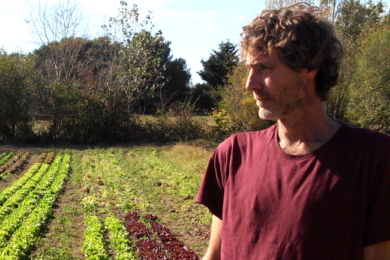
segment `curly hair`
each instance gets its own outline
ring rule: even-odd
[[[337,38],[334,30],[334,26],[324,18],[325,14],[319,7],[313,6],[307,3],[299,2],[277,10],[265,10],[248,25],[243,27],[241,43],[242,56],[245,59],[252,56],[264,55],[269,52],[271,48],[275,48],[279,50],[279,57],[282,62],[289,67],[297,71],[303,68],[310,69],[318,69],[316,80],[316,94],[324,101],[325,101],[331,88],[337,84],[340,64],[343,53],[342,44]]]

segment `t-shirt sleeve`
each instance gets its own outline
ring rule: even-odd
[[[214,215],[221,219],[222,219],[223,204],[224,196],[224,188],[227,180],[228,172],[228,157],[226,149],[227,141],[221,143],[214,152],[207,165],[195,202],[202,204],[209,208],[210,212]]]
[[[364,246],[366,246],[390,240],[390,150],[383,158],[378,168],[373,177],[373,180],[369,188],[367,204],[367,211]]]

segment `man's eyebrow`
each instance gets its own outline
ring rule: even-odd
[[[255,61],[251,62],[247,62],[247,64],[245,64],[249,67],[262,66],[270,67],[273,66],[270,62],[264,61]]]

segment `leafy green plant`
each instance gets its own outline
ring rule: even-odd
[[[110,216],[105,218],[105,222],[104,223],[109,235],[109,243],[110,247],[114,250],[115,255],[114,259],[121,260],[136,260],[137,258],[135,253],[132,248],[131,243],[130,245],[129,235],[127,231],[120,220],[115,217]]]
[[[0,161],[0,165],[2,165],[11,158],[14,154],[14,152],[10,151],[12,152],[10,152],[3,157]]]
[[[42,178],[42,186],[36,186],[36,193],[32,191],[31,200],[29,198],[25,200],[24,204],[22,203],[19,211],[14,211],[14,215],[10,217],[8,222],[3,222],[3,224],[8,224],[8,226],[3,226],[1,234],[5,237],[1,241],[4,247],[0,249],[0,255],[1,259],[24,259],[29,253],[39,236],[42,229],[46,224],[49,218],[52,214],[52,207],[56,201],[62,189],[62,185],[67,177],[69,168],[70,156],[66,155],[62,158],[57,156],[53,163],[54,167],[50,169],[47,175]],[[21,222],[11,217],[21,217],[23,220],[22,224]],[[32,209],[32,207],[35,203],[34,199],[38,200],[37,206]],[[10,236],[11,234],[20,224],[20,227]],[[8,236],[11,239],[6,243]]]
[[[29,169],[27,173],[26,173],[19,179],[11,184],[12,185],[8,187],[3,190],[0,194],[0,205],[1,205],[13,194],[23,186],[26,181],[27,181],[38,172],[42,165],[40,163],[36,163]]]
[[[84,233],[85,240],[83,244],[83,251],[87,260],[108,260],[109,258],[105,245],[103,231],[104,233],[104,227],[100,220],[98,216],[88,216],[83,220],[87,226]]]

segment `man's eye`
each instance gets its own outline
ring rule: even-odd
[[[270,67],[263,65],[258,65],[257,68],[258,70],[262,71],[270,69]]]

